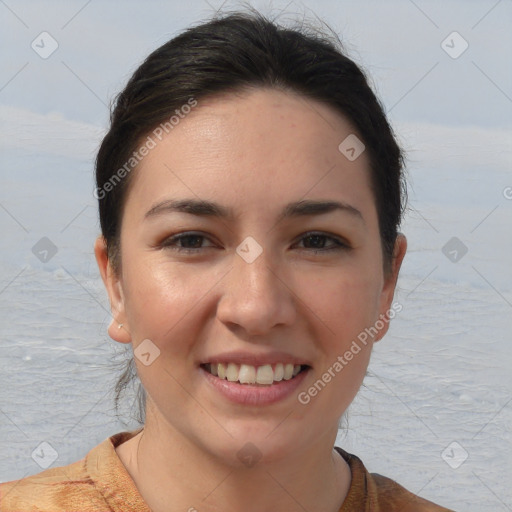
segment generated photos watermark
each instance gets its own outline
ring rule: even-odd
[[[399,313],[403,310],[402,304],[395,302],[392,306],[385,314],[381,314],[376,322],[370,327],[365,329],[358,334],[357,340],[353,340],[351,346],[343,354],[338,356],[336,360],[306,391],[301,391],[297,397],[298,401],[303,405],[309,404],[313,398],[319,394],[350,362],[362,349],[361,345],[366,346],[369,340],[378,334],[384,327],[388,323]]]
[[[178,125],[181,120],[185,118],[198,103],[195,98],[189,98],[186,104],[182,105],[180,109],[175,109],[175,115],[173,115],[166,121],[158,125],[146,139],[143,144],[139,146],[138,150],[134,151],[130,157],[110,178],[102,187],[98,187],[94,190],[93,194],[96,199],[101,200],[105,198],[109,192],[111,192],[157,145],[163,139],[164,135],[168,134]]]

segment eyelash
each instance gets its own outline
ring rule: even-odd
[[[204,247],[194,248],[188,248],[178,247],[176,244],[185,239],[190,238],[199,238],[204,239],[208,237],[199,233],[189,232],[181,233],[170,237],[166,239],[160,244],[161,248],[170,249],[183,253],[196,254]],[[345,242],[339,239],[320,232],[308,232],[303,235],[299,241],[299,242],[312,237],[320,237],[334,242],[335,246],[325,249],[303,249],[306,250],[313,251],[314,254],[323,253],[329,253],[335,251],[345,251],[352,248]]]

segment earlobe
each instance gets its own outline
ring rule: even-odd
[[[103,236],[100,236],[96,239],[94,247],[95,255],[102,280],[108,294],[111,311],[113,317],[107,331],[111,338],[121,343],[131,343],[131,338],[125,313],[125,304],[121,281],[115,274],[109,261],[106,243]]]
[[[128,330],[126,325],[122,323],[118,323],[118,321],[113,317],[107,329],[107,331],[110,337],[116,341],[122,343],[131,343],[131,336]]]
[[[388,330],[391,318],[390,313],[396,314],[395,308],[393,308],[393,300],[400,269],[407,249],[407,239],[402,233],[398,233],[395,243],[391,265],[391,271],[389,275],[385,277],[385,282],[381,294],[381,302],[379,314],[384,325],[375,338],[374,342],[378,341],[383,338]]]

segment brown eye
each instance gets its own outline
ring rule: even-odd
[[[179,252],[196,253],[206,247],[202,247],[202,242],[208,238],[203,235],[196,233],[190,232],[188,233],[183,233],[172,236],[164,240],[161,244],[161,248],[168,248]]]
[[[326,252],[344,250],[350,249],[349,245],[340,239],[323,233],[318,233],[308,233],[301,238],[300,242],[304,242],[304,246],[311,246],[309,247],[305,247],[305,249],[313,250],[315,253],[322,252]],[[329,244],[326,248],[326,242],[329,242]]]

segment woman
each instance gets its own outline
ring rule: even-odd
[[[137,70],[117,100],[110,126],[97,155],[96,177],[102,235],[96,240],[95,253],[114,316],[108,331],[113,340],[133,346],[135,364],[145,392],[145,425],[137,431],[117,433],[95,448],[81,461],[0,486],[2,511],[250,511],[436,511],[445,509],[414,495],[386,477],[368,473],[360,459],[334,446],[340,419],[362,384],[373,344],[383,337],[398,305],[392,303],[398,274],[406,249],[406,238],[398,232],[405,199],[402,155],[380,105],[360,69],[326,38],[279,27],[259,14],[234,13],[191,28],[153,52]]]

